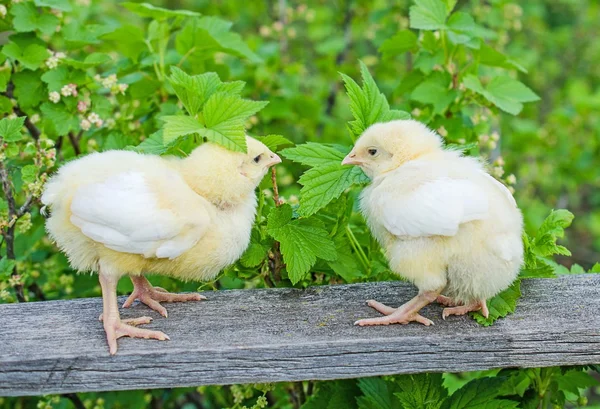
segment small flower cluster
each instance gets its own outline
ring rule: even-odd
[[[58,92],[54,91],[53,91],[49,93],[49,100],[52,102],[56,104],[57,103],[60,101],[61,96]]]
[[[45,61],[45,65],[50,69],[55,69],[59,64],[60,60],[66,58],[66,54],[62,52],[57,52],[55,53],[50,50],[49,49],[49,53],[52,55]]]
[[[128,84],[118,83],[118,79],[116,74],[112,74],[103,79],[100,75],[95,75],[94,79],[98,82],[105,88],[109,88],[112,95],[122,94],[123,95],[128,88]]]
[[[63,86],[61,90],[61,94],[65,97],[72,96],[76,97],[78,95],[77,86],[76,84],[70,83],[70,84]]]
[[[495,131],[490,134],[492,135],[483,134],[478,137],[479,142],[481,147],[486,147],[490,150],[495,150],[500,137],[499,133]]]
[[[82,130],[87,131],[91,128],[92,124],[96,126],[96,127],[100,127],[103,125],[104,121],[100,118],[98,114],[92,112],[86,117],[88,118],[83,118],[80,122],[80,126]]]
[[[7,14],[7,10],[6,6],[2,5],[0,5],[0,16],[1,18],[5,18],[6,14]]]

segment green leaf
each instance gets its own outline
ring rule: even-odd
[[[409,8],[410,27],[415,29],[430,30],[438,30],[446,28],[446,19],[449,13],[447,6],[440,0],[415,0],[415,5]]]
[[[572,369],[561,375],[556,377],[557,384],[560,390],[569,392],[574,394],[577,396],[581,396],[581,390],[596,386],[600,383],[596,379],[589,374],[578,369]]]
[[[343,152],[330,145],[312,142],[307,142],[307,143],[299,145],[293,148],[284,149],[281,153],[285,158],[311,167],[335,163],[340,164],[346,153]]]
[[[127,147],[128,150],[136,151],[141,153],[159,155],[166,152],[170,146],[164,144],[163,137],[163,130],[156,131],[138,145],[134,147]]]
[[[497,295],[487,301],[487,305],[489,310],[489,317],[485,318],[480,312],[471,313],[471,315],[480,325],[489,326],[493,324],[497,319],[502,318],[515,311],[517,302],[521,295],[521,291],[520,287],[521,283],[520,279],[516,279],[511,286]]]
[[[380,47],[379,52],[383,54],[383,58],[391,58],[399,55],[408,51],[414,51],[417,47],[417,37],[412,31],[406,30],[402,30],[397,33],[392,37],[384,41]]]
[[[84,24],[74,19],[73,21],[65,25],[61,31],[64,38],[69,44],[73,48],[89,44],[100,44],[100,37],[112,32],[115,28],[109,25],[89,24]]]
[[[224,92],[230,94],[240,94],[245,86],[246,83],[243,81],[234,81],[230,82],[224,82],[220,84],[217,88],[217,91],[222,92]]]
[[[443,405],[443,409],[508,409],[517,408],[519,403],[515,401],[495,399],[506,380],[504,377],[484,377],[471,381],[453,393]]]
[[[373,378],[363,378],[358,380],[358,385],[364,396],[357,398],[357,400],[359,409],[399,409],[401,408],[398,401],[394,397],[394,393],[396,389],[394,384],[390,382],[386,382],[384,379],[372,377]]]
[[[480,46],[479,57],[479,62],[485,65],[510,69],[516,69],[522,72],[527,73],[527,71],[522,65],[484,43]]]
[[[41,110],[44,116],[45,124],[53,129],[57,136],[64,135],[78,128],[78,120],[76,115],[71,112],[62,104],[56,104],[47,102],[41,105]]]
[[[111,57],[107,54],[96,52],[88,55],[86,57],[83,61],[80,61],[68,58],[63,60],[63,64],[79,69],[83,70],[101,65],[112,61]]]
[[[397,385],[401,388],[402,392],[395,394],[401,404],[403,409],[440,409],[448,394],[446,389],[443,384],[442,374],[437,373],[431,374],[405,375],[397,378]]]
[[[52,14],[48,13],[39,13],[33,2],[20,2],[12,5],[10,11],[13,16],[13,26],[17,32],[29,32],[38,30],[47,35],[54,33],[59,22],[58,18]]]
[[[260,233],[256,229],[252,229],[250,244],[240,259],[241,264],[245,267],[250,268],[260,265],[265,258],[269,250],[269,246],[264,245],[261,240]]]
[[[35,5],[36,5],[40,7],[48,7],[50,8],[68,12],[72,11],[72,7],[68,0],[34,0]]]
[[[5,92],[7,88],[8,83],[10,79],[11,73],[11,71],[9,67],[0,67],[0,92]]]
[[[34,182],[37,175],[37,169],[35,165],[27,165],[21,168],[21,173],[22,179],[24,183],[32,183]]]
[[[251,61],[257,63],[263,60],[251,50],[242,39],[240,35],[229,31],[232,25],[230,22],[214,17],[205,17],[207,16],[190,20],[177,35],[175,45],[178,52],[182,55],[186,55],[193,60],[203,60],[211,58],[215,51],[220,51],[245,58]]]
[[[9,259],[6,257],[2,257],[0,260],[0,278],[3,279],[8,279],[12,273],[16,265],[16,261],[11,259]]]
[[[337,381],[319,382],[317,391],[301,406],[301,409],[357,409],[356,396],[360,393],[355,380],[335,380]]]
[[[276,152],[280,146],[293,145],[293,142],[284,137],[280,135],[267,135],[267,136],[256,138],[261,142],[268,147],[271,151]]]
[[[426,104],[431,104],[434,108],[433,112],[437,114],[443,114],[455,98],[457,94],[456,91],[450,89],[451,78],[449,76],[436,72],[416,87],[411,94],[411,99]]]
[[[600,273],[600,263],[597,263],[587,272],[592,273]]]
[[[165,122],[163,129],[163,140],[165,144],[167,144],[182,136],[183,136],[195,133],[201,133],[205,128],[195,119],[189,116],[178,115],[176,116],[164,116],[160,119]]]
[[[169,80],[176,94],[190,115],[194,116],[201,110],[204,104],[213,93],[217,92],[221,83],[219,77],[216,73],[210,72],[194,76],[190,76],[180,69],[173,66],[171,69],[171,74]]]
[[[300,206],[298,211],[301,215],[306,216],[312,215],[338,197],[347,189],[355,184],[364,184],[369,182],[368,178],[359,167],[342,166],[341,163],[330,163],[330,164],[314,167],[303,174],[298,181],[304,187],[301,189]]]
[[[499,108],[511,114],[516,115],[521,112],[524,102],[530,102],[539,100],[539,97],[530,89],[520,82],[509,77],[494,77],[490,82],[485,89],[481,84],[478,78],[472,75],[468,75],[462,80],[465,87],[483,96]]]
[[[365,64],[361,62],[360,64],[363,83],[362,89],[350,76],[340,73],[344,82],[350,102],[350,109],[355,119],[354,121],[349,122],[350,127],[355,136],[362,134],[368,127],[375,123],[382,122],[386,122],[395,119],[406,119],[410,117],[410,114],[400,111],[390,111],[388,102],[384,95],[380,92],[374,80]]]
[[[298,219],[292,220],[292,209],[288,204],[272,209],[268,216],[267,231],[275,240],[279,241],[282,254],[291,281],[294,285],[301,280],[315,263],[318,257],[328,261],[336,260],[337,255],[334,244],[327,232],[319,221],[315,219]]]
[[[551,235],[555,237],[560,238],[564,237],[564,230],[570,226],[574,218],[574,214],[565,209],[560,209],[556,210],[553,210],[546,218],[538,230],[536,237],[540,238],[546,235]]]
[[[162,20],[174,17],[197,17],[201,15],[200,13],[186,10],[172,10],[158,7],[148,3],[138,3],[126,2],[121,4],[122,6],[140,16],[150,18],[154,20],[162,21]]]
[[[233,151],[246,152],[246,146],[244,122],[249,117],[257,112],[269,103],[267,102],[245,100],[236,95],[229,95],[221,92],[217,92],[210,97],[206,103],[203,111],[204,121],[207,129],[200,133],[203,136],[214,142],[218,143]]]
[[[27,45],[25,49],[22,50],[16,43],[12,42],[4,46],[2,50],[3,54],[15,60],[17,60],[26,68],[30,70],[37,70],[42,64],[50,55],[46,47],[36,44]]]
[[[14,142],[19,140],[23,138],[21,130],[25,121],[25,117],[18,117],[16,118],[3,118],[0,122],[0,137],[6,142]]]
[[[24,71],[13,74],[12,80],[15,86],[14,94],[21,108],[24,109],[38,105],[41,101],[47,98],[47,93],[46,93],[38,71]]]

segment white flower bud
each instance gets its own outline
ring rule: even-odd
[[[49,100],[54,103],[58,103],[59,102],[61,97],[59,93],[55,91],[49,93]]]

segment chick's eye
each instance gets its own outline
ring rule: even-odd
[[[261,156],[262,155],[257,155],[259,156],[256,156],[253,160],[255,163],[259,163]]]
[[[369,149],[368,150],[369,155],[374,156],[377,154],[377,149],[373,148]]]

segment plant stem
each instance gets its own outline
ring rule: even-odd
[[[359,256],[359,259],[365,270],[365,271],[370,272],[370,265],[369,261],[367,257],[355,236],[351,229],[349,225],[346,225],[346,232],[352,246],[355,251]]]

